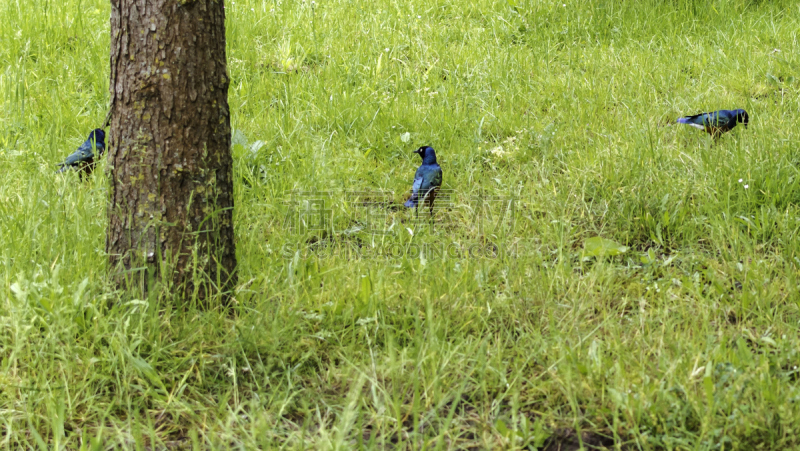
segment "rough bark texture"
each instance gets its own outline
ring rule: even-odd
[[[233,206],[232,161],[230,150],[230,120],[227,96],[229,81],[226,68],[225,15],[223,0],[112,0],[111,27],[111,95],[109,165],[110,192],[109,219],[106,246],[112,269],[123,286],[141,282],[142,267],[147,267],[184,289],[183,293],[204,299],[217,290],[227,290],[235,284],[235,254],[232,215]]]

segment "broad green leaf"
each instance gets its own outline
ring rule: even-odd
[[[586,239],[584,243],[584,255],[593,257],[612,256],[620,255],[628,251],[628,247],[614,241],[599,237],[591,237],[593,238]]]
[[[496,423],[496,428],[501,435],[505,437],[509,436],[508,435],[508,429],[504,421],[499,419]]]

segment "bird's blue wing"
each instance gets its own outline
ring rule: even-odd
[[[92,155],[91,151],[87,151],[82,149],[79,149],[67,157],[67,158],[63,164],[71,166],[79,163],[88,160]]]
[[[736,125],[736,120],[735,116],[728,111],[718,112],[715,117],[711,124],[713,126],[720,127],[728,130],[732,128]]]
[[[431,185],[435,187],[438,187],[442,185],[443,177],[443,172],[439,166],[437,165],[435,169],[432,174],[431,181]]]
[[[99,147],[99,145],[97,145],[90,140],[86,140],[79,148],[78,151],[81,152],[89,157],[93,157],[94,153],[93,152],[94,148]]]
[[[414,181],[412,187],[412,194],[410,198],[403,204],[407,207],[415,207],[417,203],[418,197],[419,192],[422,187],[424,179],[422,172],[422,168],[419,168],[416,173]]]
[[[443,175],[441,168],[438,164],[420,166],[416,172],[414,182],[412,186],[412,196],[406,201],[405,206],[410,207],[415,207],[421,199],[423,199],[429,195],[430,190],[441,186]]]
[[[676,122],[692,126],[699,129],[705,129],[709,117],[711,113],[703,113],[695,115],[679,118]]]
[[[702,113],[697,115],[684,117],[679,119],[678,122],[694,126],[698,128],[713,127],[722,127],[727,128],[734,122],[735,118],[726,111],[718,111],[714,112]]]
[[[424,198],[428,196],[431,190],[439,187],[442,183],[442,169],[437,165],[430,167],[426,167],[423,176],[419,192],[417,195],[418,198]]]
[[[92,145],[91,141],[87,140],[74,152],[67,157],[65,161],[61,165],[63,166],[61,167],[72,166],[83,162],[87,162],[93,159],[94,155],[92,149]]]
[[[441,170],[437,168],[427,168],[423,176],[423,180],[420,188],[422,192],[421,195],[422,195],[426,192],[432,188],[441,184]]]
[[[419,169],[415,175],[415,178],[412,187],[412,194],[416,197],[419,193],[419,192],[423,187],[425,180],[424,174]]]
[[[733,117],[726,111],[716,111],[718,112],[706,113],[703,116],[703,124],[707,127],[726,128],[724,129],[730,128],[732,123],[735,123]]]

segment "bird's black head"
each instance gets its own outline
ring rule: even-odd
[[[87,139],[92,140],[93,140],[97,143],[104,145],[105,145],[105,133],[101,128],[100,130],[99,128],[92,131]]]
[[[739,123],[743,123],[745,127],[746,129],[749,123],[749,116],[747,112],[745,110],[741,109],[737,109],[736,111],[735,109],[736,117],[736,122]]]
[[[422,159],[422,164],[436,164],[436,157],[435,152],[433,148],[429,146],[422,146],[413,152],[420,155]]]

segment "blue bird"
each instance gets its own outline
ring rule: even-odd
[[[434,149],[429,146],[423,146],[415,151],[422,159],[422,164],[416,171],[412,189],[412,195],[404,204],[405,207],[412,208],[418,208],[420,203],[427,203],[433,213],[433,205],[438,189],[442,184],[443,176],[443,172],[441,168],[437,163]]]
[[[678,123],[686,124],[705,131],[715,138],[719,138],[722,134],[731,130],[739,123],[743,123],[746,128],[749,122],[749,115],[744,109],[737,109],[735,110],[722,110],[679,118]]]
[[[96,148],[98,158],[102,155],[105,149],[105,132],[101,129],[95,129],[89,135],[87,139],[77,150],[67,157],[65,161],[59,165],[62,167],[56,173],[64,172],[68,169],[78,169],[82,180],[84,174],[89,175],[93,171],[95,164],[95,155],[94,151]]]

